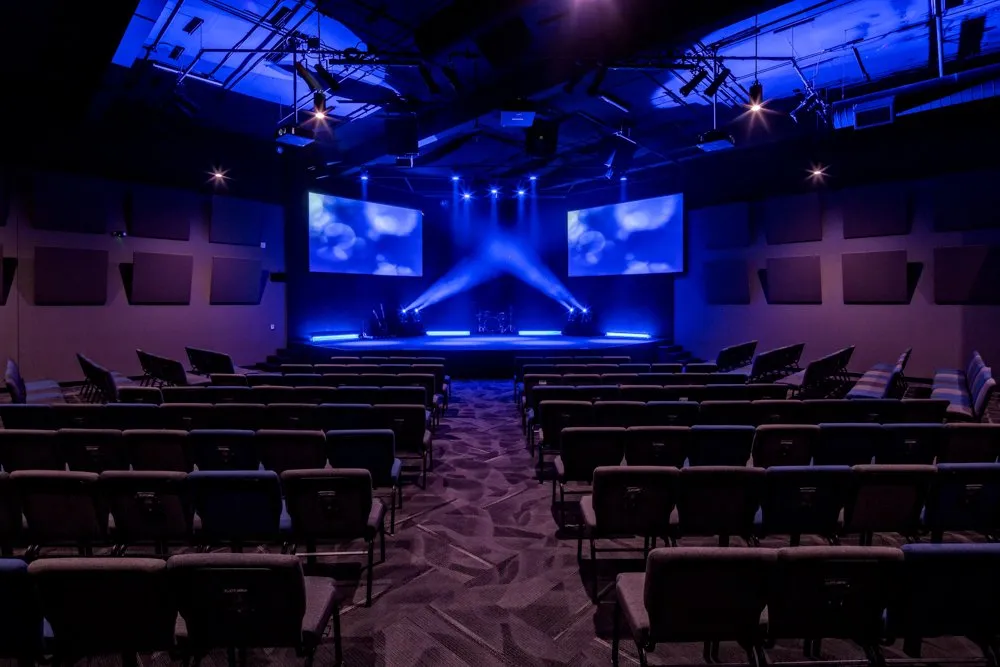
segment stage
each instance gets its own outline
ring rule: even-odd
[[[326,361],[332,356],[425,356],[444,357],[450,374],[454,377],[471,378],[506,378],[511,376],[515,357],[542,356],[630,356],[634,362],[651,362],[655,360],[657,346],[664,344],[659,338],[641,339],[609,337],[471,335],[467,336],[427,336],[407,338],[353,340],[303,344],[314,363]]]

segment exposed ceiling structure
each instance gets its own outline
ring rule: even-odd
[[[427,194],[451,191],[450,175],[459,173],[468,185],[515,183],[529,174],[539,175],[539,190],[560,196],[580,185],[701,155],[696,136],[716,126],[744,145],[833,128],[837,104],[844,100],[957,72],[978,71],[1000,60],[1000,0],[818,0],[670,3],[659,0],[435,0],[141,0],[114,56],[111,80],[129,71],[167,81],[199,123],[271,139],[278,125],[298,116],[317,130],[317,142],[309,148],[318,178],[352,177],[363,169],[385,184]],[[500,109],[529,109],[558,142],[529,156],[525,128],[503,126]],[[400,163],[386,136],[386,116],[415,120],[420,147],[415,156]],[[762,85],[764,108],[757,114],[746,109],[754,82]],[[333,76],[312,89],[297,63],[315,75],[317,64]],[[328,114],[320,121],[312,117],[319,91]]]

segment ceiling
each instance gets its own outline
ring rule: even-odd
[[[451,191],[450,175],[459,173],[470,190],[494,184],[511,191],[529,174],[537,175],[539,192],[560,196],[589,184],[607,183],[605,163],[623,131],[637,146],[629,173],[700,156],[694,137],[717,124],[743,145],[825,131],[828,119],[814,109],[789,115],[810,94],[826,103],[936,76],[936,31],[927,0],[869,0],[719,1],[682,4],[657,0],[185,0],[141,0],[119,38],[96,103],[99,109],[145,101],[147,108],[173,109],[188,122],[271,141],[278,124],[298,118],[317,130],[318,142],[306,150],[317,178],[355,177],[362,168],[381,184],[431,196]],[[940,0],[945,72],[950,73],[989,64],[1000,57],[1000,0]],[[556,152],[541,160],[526,155],[524,128],[501,127],[499,109],[512,105],[529,107],[559,128]],[[400,167],[386,142],[385,117],[414,114],[422,146],[411,167]],[[304,80],[293,73],[296,60],[325,63],[338,85],[326,90],[328,119],[312,119],[313,97]],[[748,90],[756,79],[764,86],[765,110],[758,114],[747,112]],[[731,71],[719,88],[716,106],[705,93],[716,69]],[[701,68],[710,73],[686,95],[682,89]]]

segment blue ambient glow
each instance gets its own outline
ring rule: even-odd
[[[360,336],[357,334],[322,334],[318,335],[314,335],[310,336],[310,342],[315,343],[330,342],[352,340],[357,340]]]
[[[605,337],[618,338],[645,339],[650,339],[651,335],[647,333],[614,332],[605,332]]]
[[[466,331],[454,330],[440,330],[436,331],[426,331],[426,336],[437,337],[457,337],[470,336],[471,332],[467,330]]]

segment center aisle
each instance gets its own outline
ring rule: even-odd
[[[599,609],[589,600],[577,566],[574,534],[559,541],[550,505],[551,485],[538,483],[519,425],[510,381],[476,382],[456,382],[449,411],[434,437],[435,467],[425,492],[408,483],[404,508],[397,516],[397,533],[388,540],[387,562],[375,567],[375,597],[372,608],[363,608],[363,586],[353,595],[359,606],[345,604],[342,613],[346,665],[383,665],[390,667],[469,665],[480,667],[491,665],[606,665],[611,655],[606,643],[595,636],[595,615]],[[610,605],[603,604],[599,613],[610,618]]]

